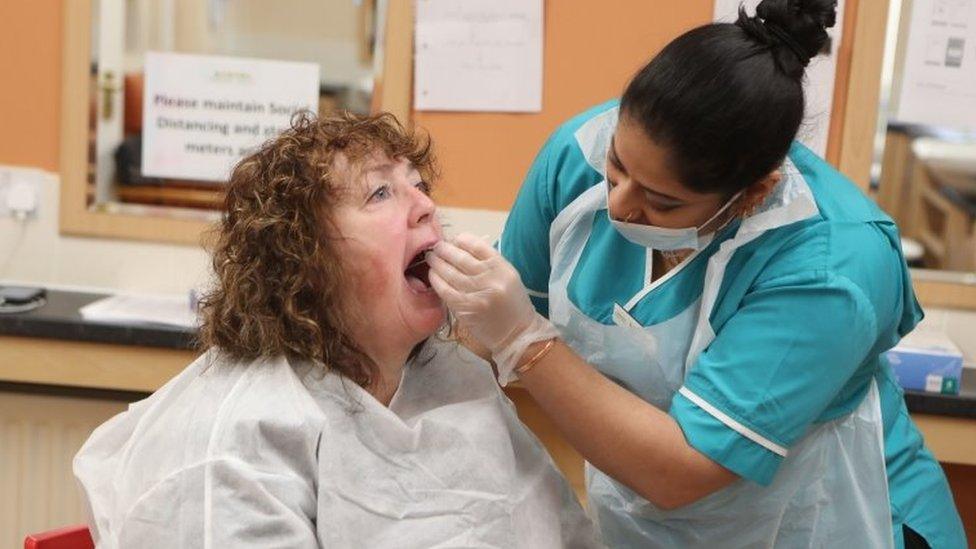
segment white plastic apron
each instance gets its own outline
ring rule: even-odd
[[[764,487],[743,479],[682,509],[663,511],[587,463],[587,484],[590,512],[599,524],[608,547],[892,547],[893,537],[883,450],[883,429],[877,388],[873,384],[862,403],[851,415],[817,426],[789,450],[771,485]],[[789,162],[788,174],[759,211],[743,221],[734,238],[724,242],[709,260],[701,298],[670,320],[648,327],[637,326],[616,308],[624,326],[608,326],[592,320],[568,299],[568,285],[590,234],[595,215],[606,215],[605,181],[582,194],[558,215],[550,230],[551,272],[549,291],[550,317],[568,344],[588,362],[656,407],[667,410],[673,393],[680,388],[688,368],[715,337],[709,321],[728,262],[734,251],[767,231],[815,215],[817,211],[810,189]],[[584,127],[576,134],[592,164],[600,170],[599,148],[605,152],[607,139],[617,118],[614,110]],[[597,142],[586,142],[587,135],[597,136]]]

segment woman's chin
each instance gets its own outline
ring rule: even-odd
[[[417,291],[405,285],[405,291],[400,295],[399,312],[403,325],[409,332],[415,344],[435,334],[443,325],[446,319],[446,308],[439,296],[433,290]]]
[[[429,309],[416,311],[415,327],[421,341],[433,335],[443,326],[446,319],[446,310],[441,303],[438,307]]]

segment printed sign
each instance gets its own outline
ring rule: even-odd
[[[235,164],[251,150],[288,127],[293,114],[304,109],[317,112],[319,92],[319,68],[317,64],[240,58],[151,52],[146,55],[144,96],[142,172],[146,176],[224,182]]]

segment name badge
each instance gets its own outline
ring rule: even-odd
[[[644,327],[636,320],[622,307],[618,304],[614,304],[612,319],[616,325],[623,327],[641,329]]]

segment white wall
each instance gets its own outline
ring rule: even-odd
[[[40,188],[39,213],[22,224],[9,217],[0,217],[0,279],[52,286],[74,286],[122,291],[186,295],[189,289],[207,282],[207,256],[200,247],[63,236],[58,231],[59,176],[55,174],[32,168],[0,167],[15,171],[20,176],[32,180]]]
[[[9,217],[0,217],[0,280],[52,286],[89,288],[142,293],[184,295],[192,288],[204,287],[208,281],[209,257],[200,247],[64,236],[58,233],[59,175],[37,169],[0,166],[0,171],[11,170],[35,183],[40,189],[39,212],[23,225]],[[450,234],[466,232],[498,238],[506,216],[505,212],[444,208],[441,212],[442,220],[450,226],[445,230]]]
[[[976,311],[933,308],[925,307],[926,318],[915,330],[931,330],[943,332],[957,345],[964,355],[964,362],[966,366],[976,368],[976,331]]]

